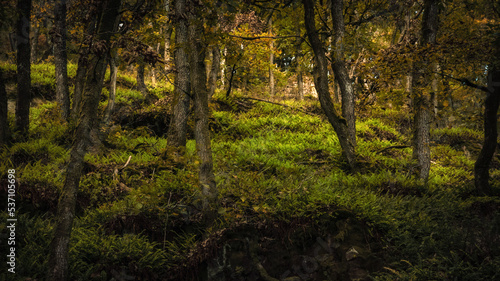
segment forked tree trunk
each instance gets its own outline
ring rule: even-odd
[[[430,134],[431,112],[431,100],[429,88],[432,77],[428,70],[429,66],[433,63],[427,60],[427,57],[415,62],[412,81],[413,82],[412,97],[412,104],[414,112],[413,152],[413,157],[417,162],[417,174],[419,179],[427,183],[430,170]],[[425,0],[420,39],[419,46],[425,46],[431,44],[435,45],[438,27],[438,4],[439,0]]]
[[[50,247],[49,264],[47,280],[62,281],[67,280],[69,275],[68,270],[68,258],[69,244],[75,212],[75,208],[79,183],[82,174],[83,168],[84,157],[87,152],[90,141],[92,129],[99,125],[97,118],[99,99],[103,84],[106,68],[107,56],[107,52],[102,53],[93,53],[89,60],[88,72],[87,73],[84,94],[82,100],[82,108],[76,128],[75,139],[71,148],[70,159],[67,167],[63,189],[58,205],[56,220],[53,237]],[[121,0],[109,0],[104,3],[101,20],[98,29],[98,34],[97,38],[99,42],[104,42],[109,46],[109,41],[116,25],[115,23],[119,16],[119,11],[121,4]]]
[[[175,34],[176,46],[174,54],[174,58],[176,73],[174,87],[174,100],[172,106],[173,115],[170,124],[168,135],[168,145],[176,147],[185,147],[186,143],[187,123],[190,100],[190,95],[191,89],[189,74],[189,68],[187,44],[189,43],[188,32],[188,20],[185,15],[188,13],[186,0],[175,1]],[[204,77],[202,81],[206,81]]]
[[[496,65],[494,63],[488,75],[488,92],[485,100],[484,121],[484,137],[483,146],[475,163],[474,171],[475,181],[475,187],[479,194],[486,195],[491,195],[491,187],[489,183],[489,172],[490,164],[497,146],[497,139],[498,135],[497,128],[497,115],[500,103],[500,54],[498,54]],[[498,45],[496,49],[500,49]]]
[[[189,29],[190,39],[190,78],[192,87],[192,91],[194,99],[195,115],[195,128],[194,132],[196,141],[197,153],[200,159],[199,174],[199,179],[201,190],[203,197],[203,210],[207,213],[212,213],[216,208],[217,192],[215,178],[213,171],[213,161],[212,157],[210,133],[208,123],[208,93],[205,80],[206,74],[205,61],[206,45],[203,41],[202,30],[203,26],[197,19],[191,18]],[[196,18],[200,18],[198,14],[193,14]]]
[[[332,63],[332,69],[339,86],[342,99],[342,114],[347,122],[348,137],[354,147],[356,147],[356,127],[355,104],[355,100],[354,89],[345,64],[343,47],[344,29],[345,31],[343,13],[343,0],[332,0],[332,5],[331,9],[334,35],[333,38],[335,48],[333,52]]]
[[[349,136],[348,125],[345,119],[338,115],[334,107],[329,91],[327,71],[327,59],[321,42],[319,39],[318,33],[315,26],[314,13],[314,4],[312,0],[302,0],[304,7],[306,31],[314,53],[314,64],[313,73],[315,85],[317,91],[321,106],[338,137],[345,158],[351,169],[355,169],[356,165],[355,147]]]
[[[30,58],[31,54],[30,49],[31,49],[29,36],[30,30],[31,0],[18,0],[17,5],[18,17],[16,25],[17,61],[17,89],[16,114],[16,128],[22,136],[26,136],[28,134],[31,91],[31,63]]]
[[[61,119],[66,120],[69,118],[70,103],[67,70],[66,34],[66,0],[57,0],[55,4],[54,15],[55,15],[54,24],[55,30],[53,42],[54,42],[54,59],[56,83],[56,99],[61,107]]]

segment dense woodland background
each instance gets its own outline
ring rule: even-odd
[[[0,280],[493,280],[500,279],[500,157],[498,153],[498,111],[500,100],[500,0],[320,0],[253,1],[155,0],[0,0],[0,185],[2,198],[7,198],[9,169],[16,169],[16,274],[1,270]],[[1,211],[1,253],[9,252],[7,224],[8,212]],[[7,199],[0,200],[0,208],[7,211]]]

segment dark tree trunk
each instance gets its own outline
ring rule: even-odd
[[[16,128],[22,136],[26,136],[28,132],[29,124],[31,81],[30,75],[31,71],[31,63],[30,58],[31,54],[30,49],[31,49],[29,36],[30,28],[31,4],[31,0],[18,0],[17,5],[18,17],[16,26],[17,58],[17,88],[18,92],[16,104]]]
[[[55,4],[55,9],[54,13],[55,17],[54,22],[54,58],[55,66],[56,88],[56,99],[61,107],[61,118],[66,121],[69,117],[70,105],[67,69],[66,35],[66,0],[57,0]]]
[[[348,125],[345,119],[338,115],[334,107],[329,91],[327,71],[327,59],[321,42],[319,39],[318,33],[315,26],[314,13],[314,4],[312,0],[302,0],[304,7],[306,31],[314,53],[314,62],[313,75],[321,106],[338,137],[345,158],[351,169],[355,169],[356,165],[355,146],[349,136]]]
[[[208,94],[205,77],[206,77],[205,59],[206,47],[202,34],[203,23],[199,22],[200,15],[197,13],[191,21],[189,29],[190,39],[190,76],[194,100],[195,114],[195,131],[194,129],[198,157],[200,158],[199,175],[199,179],[203,200],[203,210],[207,213],[212,213],[216,208],[217,192],[215,178],[213,171],[213,161],[212,157],[210,133],[208,123]],[[209,220],[214,218],[209,217]]]
[[[175,1],[175,18],[176,16],[175,34],[176,46],[174,54],[174,58],[176,73],[174,89],[173,114],[168,133],[168,145],[176,147],[185,147],[186,143],[187,123],[190,100],[190,96],[191,88],[189,76],[189,67],[187,47],[188,41],[188,20],[185,16],[187,12],[187,5],[186,0]]]
[[[52,241],[50,247],[48,280],[61,281],[68,279],[68,252],[73,220],[75,215],[75,208],[79,183],[82,174],[84,157],[87,152],[91,139],[91,130],[99,125],[97,118],[99,99],[103,84],[106,68],[107,56],[107,52],[93,53],[89,59],[89,64],[82,103],[81,112],[76,129],[75,138],[71,150],[70,159],[67,167],[65,180],[62,193],[59,200],[55,227]],[[121,4],[121,0],[109,0],[104,3],[102,11],[102,19],[99,23],[97,41],[104,42],[109,48],[109,41],[116,25],[116,21],[119,16],[119,11]]]
[[[348,136],[354,147],[356,147],[356,127],[355,104],[355,100],[354,89],[345,64],[343,47],[344,29],[345,31],[343,13],[343,0],[332,0],[332,5],[331,9],[334,33],[333,38],[335,48],[333,52],[332,63],[332,68],[335,78],[339,85],[342,98],[342,114],[347,123]]]
[[[430,134],[431,112],[431,101],[429,87],[432,77],[428,70],[429,65],[433,63],[428,61],[426,57],[415,62],[412,81],[413,85],[412,90],[412,104],[414,112],[413,152],[413,157],[417,162],[417,174],[420,179],[427,183],[430,170]],[[435,45],[438,27],[438,6],[439,0],[425,0],[420,39],[419,46],[425,46],[431,44]]]
[[[488,74],[488,92],[485,100],[484,121],[484,137],[483,146],[475,163],[474,171],[475,173],[475,185],[476,189],[480,194],[487,195],[491,195],[491,188],[489,182],[489,167],[497,145],[497,115],[500,103],[500,66],[498,60],[496,65],[494,65]]]
[[[9,133],[8,114],[8,106],[7,95],[5,87],[5,82],[3,76],[3,72],[0,68],[0,147],[6,144],[7,144],[9,137],[10,131]]]
[[[209,98],[211,98],[215,92],[215,91],[217,87],[217,82],[220,78],[220,72],[221,58],[219,46],[215,45],[212,48],[212,63],[209,76]]]

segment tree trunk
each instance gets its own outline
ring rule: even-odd
[[[136,73],[136,78],[137,88],[141,93],[144,96],[142,97],[147,97],[148,93],[146,84],[145,83],[145,77],[144,79],[145,73],[145,63],[143,62],[139,62],[138,65]]]
[[[54,42],[54,60],[55,66],[56,88],[56,99],[61,107],[61,117],[63,120],[67,120],[69,116],[70,105],[68,81],[67,70],[66,34],[66,0],[56,0],[54,14],[55,15],[54,24],[55,30],[53,42]]]
[[[300,25],[297,24],[297,28],[296,51],[296,61],[297,65],[296,66],[297,82],[297,86],[298,96],[300,100],[304,99],[303,81],[302,66],[302,49],[301,51],[302,38],[300,38]]]
[[[215,92],[215,91],[217,87],[217,82],[220,78],[220,73],[221,59],[220,50],[218,45],[214,45],[212,48],[212,63],[210,71],[209,80],[209,98],[211,98]]]
[[[274,71],[274,42],[271,38],[270,43],[269,63],[269,89],[270,95],[271,97],[275,95],[275,90]],[[269,20],[269,32],[272,37],[272,16]]]
[[[117,54],[115,53],[110,59],[110,77],[109,92],[109,96],[108,103],[106,107],[104,116],[103,120],[103,124],[105,128],[109,127],[111,120],[112,115],[114,111],[116,95],[117,70],[118,70],[116,61],[117,59]]]
[[[199,179],[203,200],[203,210],[207,213],[211,213],[212,210],[216,210],[217,191],[216,187],[215,178],[213,171],[213,164],[211,146],[210,133],[208,123],[208,94],[205,77],[206,77],[205,59],[206,45],[203,41],[202,30],[203,26],[195,22],[195,19],[192,19],[189,27],[190,39],[190,76],[194,100],[195,114],[195,136],[197,149],[197,153],[200,159],[199,175]],[[200,19],[200,15],[193,15]]]
[[[33,31],[33,36],[31,44],[31,55],[30,60],[32,64],[36,64],[37,62],[37,53],[38,45],[39,29],[38,24],[36,24],[37,19],[35,16],[34,21],[34,26],[32,27]]]
[[[342,99],[342,116],[346,119],[347,123],[348,136],[355,148],[356,146],[356,127],[355,104],[355,100],[354,89],[345,64],[343,47],[344,29],[345,31],[343,13],[343,0],[332,0],[332,5],[331,9],[334,35],[333,37],[335,48],[333,52],[332,63],[332,68],[335,78],[339,85]]]
[[[90,63],[86,77],[85,89],[82,101],[82,109],[75,133],[76,138],[72,145],[69,163],[67,167],[65,180],[62,193],[59,201],[53,239],[50,246],[48,280],[61,281],[68,279],[68,252],[73,220],[75,215],[75,208],[79,183],[82,174],[83,168],[84,157],[87,152],[90,141],[92,128],[98,126],[97,118],[99,99],[103,84],[105,72],[106,72],[107,52],[93,53],[89,59]],[[100,23],[98,29],[97,42],[104,42],[109,48],[109,41],[116,25],[116,21],[119,16],[119,11],[121,4],[121,0],[109,0],[105,2]]]
[[[30,40],[29,36],[30,28],[31,4],[31,0],[18,0],[17,5],[18,17],[16,26],[17,58],[17,88],[18,92],[16,104],[16,128],[22,136],[26,136],[28,134],[29,124],[29,119],[31,92],[31,63],[30,59],[31,51]]]
[[[315,26],[314,13],[314,4],[312,0],[302,0],[304,7],[306,31],[314,53],[314,63],[313,73],[315,85],[317,91],[321,106],[338,137],[345,158],[351,169],[355,169],[356,165],[355,148],[354,144],[349,136],[348,125],[345,119],[338,115],[334,107],[329,91],[327,71],[327,59],[321,42],[319,39],[318,33]]]
[[[189,74],[189,68],[187,44],[189,43],[188,32],[188,20],[185,16],[188,11],[186,0],[182,0],[178,1],[175,1],[175,15],[176,19],[175,32],[176,47],[174,53],[174,58],[176,73],[174,87],[173,115],[170,124],[168,135],[168,145],[176,147],[185,147],[186,143],[187,123],[190,100],[190,95],[191,89]]]
[[[427,57],[415,62],[412,81],[413,83],[412,105],[414,109],[413,155],[413,159],[417,160],[417,172],[419,179],[427,183],[430,170],[430,134],[431,112],[431,102],[430,93],[427,93],[432,77],[427,69],[432,62],[427,61]],[[431,44],[435,45],[438,27],[438,4],[439,0],[425,0],[420,39],[419,44],[422,47]]]
[[[491,187],[489,184],[489,167],[497,145],[497,115],[500,103],[500,54],[496,54],[498,55],[496,63],[493,64],[488,74],[488,92],[485,100],[484,119],[484,137],[483,146],[475,163],[474,171],[475,181],[475,187],[479,194],[486,195],[491,195]],[[497,44],[497,49],[500,49]]]
[[[6,144],[7,144],[9,138],[9,134],[8,111],[8,104],[7,95],[5,87],[5,82],[3,76],[3,72],[1,68],[0,70],[0,147]]]

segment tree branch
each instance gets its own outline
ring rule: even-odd
[[[233,35],[229,34],[228,36],[245,40],[250,40],[269,39],[275,39],[294,38],[299,38],[303,39],[303,37],[301,36],[292,35],[286,36],[262,36],[250,37]]]
[[[436,73],[442,75],[442,77],[446,77],[459,82],[463,85],[478,89],[484,92],[489,93],[489,91],[487,87],[476,84],[472,82],[466,78],[456,78],[446,74],[442,73]]]

